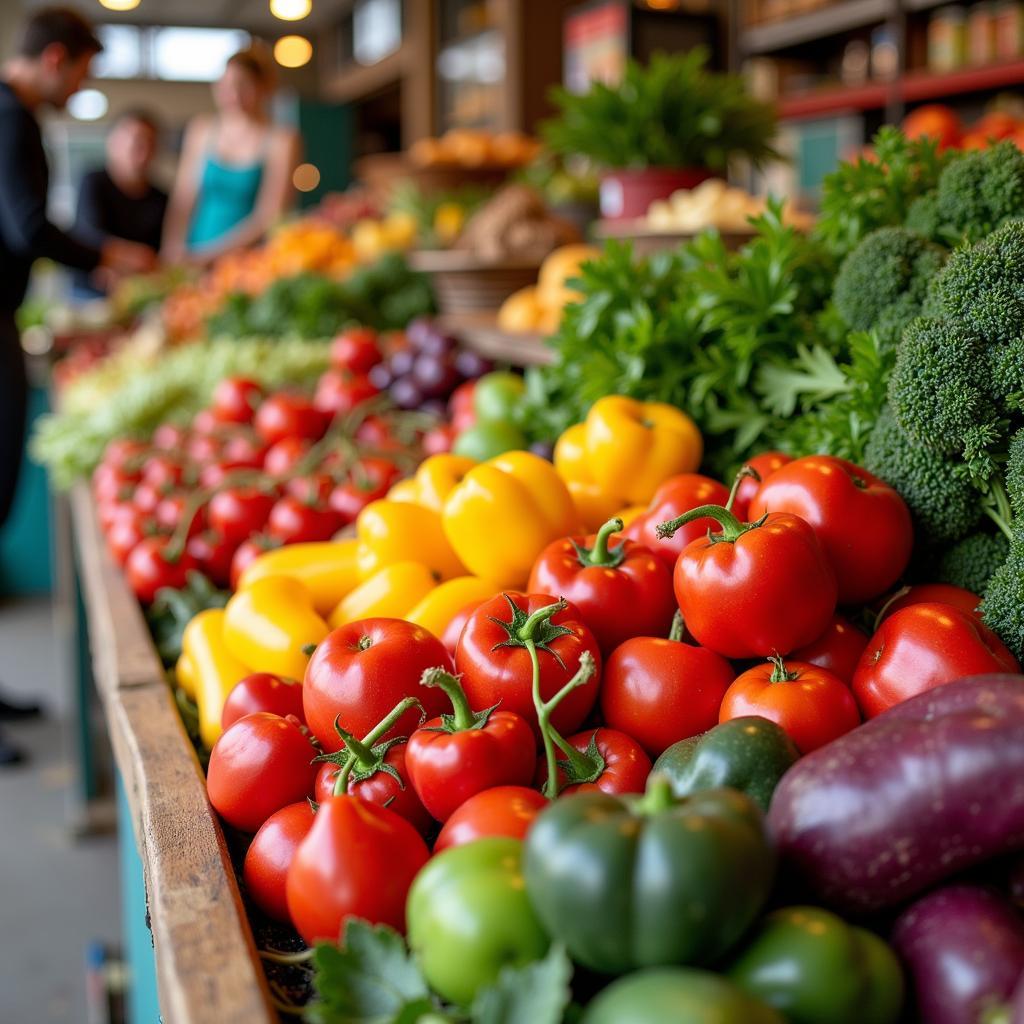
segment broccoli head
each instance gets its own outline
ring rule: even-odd
[[[987,428],[997,417],[989,393],[989,366],[981,339],[955,321],[921,317],[912,322],[906,329],[898,347],[895,365],[888,385],[888,397],[894,413],[904,431],[918,443],[949,453],[972,451],[989,443]]]
[[[916,198],[908,209],[904,227],[924,238],[936,241],[943,241],[945,236],[942,230],[941,220],[938,207],[938,197],[934,190]]]
[[[967,325],[988,344],[1006,344],[1024,335],[1024,221],[1009,221],[979,244],[955,251],[933,283],[926,305],[929,315],[955,318]]]
[[[877,330],[883,342],[895,343],[904,325],[920,313],[931,280],[942,267],[945,257],[944,251],[913,232],[901,227],[884,227],[867,235],[842,263],[834,285],[833,298],[836,308],[847,324],[854,330]]]
[[[1010,544],[1009,552],[1005,560],[992,576],[984,592],[981,608],[984,622],[991,628],[1018,659],[1024,661],[1024,538],[1019,535]]]
[[[1005,561],[1009,551],[1009,542],[1003,533],[978,532],[971,534],[944,551],[940,557],[935,578],[938,582],[944,582],[961,587],[979,595],[983,594],[990,579]]]
[[[865,449],[865,467],[894,487],[907,503],[923,538],[933,543],[946,544],[957,541],[969,533],[982,516],[978,494],[962,464],[955,463],[939,453],[918,443],[903,431],[891,409],[887,406],[880,415]]]
[[[953,160],[940,174],[937,187],[935,209],[940,228],[952,242],[975,242],[989,235],[1007,219],[1024,215],[1024,155],[1013,142],[1005,141],[985,150],[966,153]]]
[[[1024,523],[1024,428],[1020,428],[1010,439],[1004,471],[1005,488],[1012,514],[1015,520]]]
[[[1017,337],[1008,342],[989,347],[988,354],[990,364],[989,375],[989,390],[992,398],[1006,408],[1017,411],[1024,411],[1024,337]]]

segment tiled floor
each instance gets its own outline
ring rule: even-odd
[[[0,770],[0,1022],[7,1024],[86,1024],[85,956],[88,945],[96,940],[116,944],[120,932],[116,842],[112,835],[75,839],[71,825],[69,792],[73,790],[74,762],[64,753],[69,704],[69,684],[61,678],[61,662],[49,605],[39,602],[0,605],[0,685],[5,693],[39,696],[51,711],[44,721],[4,727],[5,733],[31,754],[26,766]]]

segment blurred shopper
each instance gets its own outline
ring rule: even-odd
[[[89,172],[80,181],[75,222],[72,233],[76,239],[98,248],[110,237],[125,239],[145,245],[154,250],[159,248],[168,198],[167,194],[151,182],[150,173],[159,148],[159,128],[154,116],[140,108],[121,112],[114,122],[106,141],[106,166]],[[99,294],[89,273],[83,270],[75,274],[76,292],[85,297]]]
[[[36,114],[45,105],[61,110],[86,77],[92,57],[102,49],[88,22],[71,9],[43,8],[29,16],[16,54],[0,71],[0,313],[0,527],[6,521],[13,499],[23,451],[28,387],[24,360],[14,316],[24,297],[33,260],[43,256],[73,268],[111,275],[148,270],[154,263],[154,252],[135,243],[111,238],[98,247],[80,243],[47,220],[46,209],[49,173]],[[37,705],[16,705],[0,698],[0,718],[10,719],[38,713]],[[0,737],[0,764],[19,760],[19,752]]]
[[[273,64],[264,46],[253,45],[231,57],[220,80],[212,87],[217,114],[198,116],[189,123],[165,225],[163,256],[170,262],[186,260],[204,265],[224,253],[256,243],[289,206],[293,198],[292,175],[299,158],[299,139],[293,129],[271,123],[267,108],[276,82]]]

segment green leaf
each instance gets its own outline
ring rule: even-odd
[[[437,1008],[426,983],[400,935],[387,926],[372,926],[363,920],[351,919],[347,922],[342,947],[327,943],[317,943],[313,955],[315,1000],[306,1008],[306,1019],[314,1024],[412,1024],[426,1014],[437,1013]]]
[[[572,966],[563,948],[554,945],[545,958],[520,968],[508,967],[503,968],[496,982],[478,993],[471,1009],[471,1024],[560,1024],[571,997],[570,982],[572,974]]]

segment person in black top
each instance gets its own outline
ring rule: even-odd
[[[149,270],[156,258],[150,249],[133,242],[109,238],[100,248],[79,242],[50,222],[46,213],[49,173],[36,113],[44,105],[62,109],[86,78],[92,57],[103,48],[86,20],[72,9],[46,8],[35,11],[27,20],[19,47],[0,73],[0,527],[10,512],[23,451],[28,388],[24,360],[14,316],[25,295],[32,263],[37,257],[47,257],[67,266],[112,277]],[[0,699],[0,718],[20,717],[38,711],[38,706],[15,705]],[[0,764],[19,760],[19,752],[0,737]]]
[[[124,111],[115,121],[106,141],[106,167],[86,173],[80,183],[75,221],[72,231],[74,238],[99,248],[110,237],[126,239],[146,245],[155,250],[159,248],[168,195],[150,182],[149,173],[158,150],[158,128],[154,117],[143,109]],[[80,270],[75,273],[76,292],[85,297],[99,294],[88,272]]]

